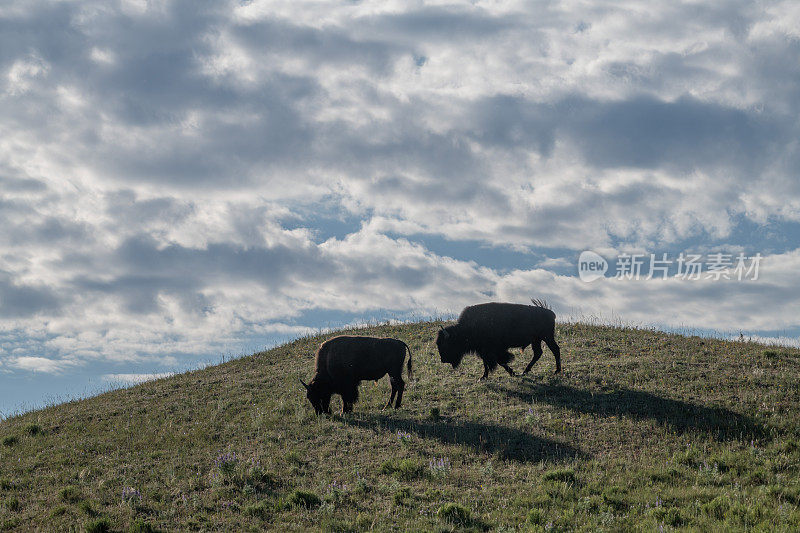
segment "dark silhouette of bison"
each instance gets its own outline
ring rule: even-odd
[[[322,413],[330,414],[330,402],[333,394],[340,394],[343,402],[342,413],[350,412],[358,398],[358,386],[362,380],[378,380],[388,373],[390,378],[391,388],[391,396],[385,407],[389,407],[397,396],[395,408],[400,408],[405,384],[402,378],[403,364],[407,350],[409,355],[407,366],[409,380],[412,375],[412,362],[410,348],[401,340],[390,338],[380,338],[361,336],[337,336],[322,343],[316,352],[315,361],[315,374],[308,385],[300,379],[307,392],[307,397],[318,415]]]
[[[541,342],[545,342],[555,356],[557,373],[561,371],[560,349],[554,338],[555,322],[555,313],[547,307],[545,302],[532,299],[533,305],[528,305],[505,303],[486,303],[466,307],[460,315],[456,324],[439,330],[436,341],[441,361],[450,364],[455,368],[459,365],[465,354],[472,352],[482,359],[484,366],[484,373],[480,380],[485,379],[498,364],[511,375],[515,374],[509,364],[514,356],[508,350],[515,347],[524,348],[531,344],[534,355],[523,374],[527,373],[543,354]]]

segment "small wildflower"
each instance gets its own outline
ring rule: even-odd
[[[223,502],[222,506],[224,510],[229,511],[227,510],[232,510],[237,504],[233,501],[225,501],[227,502]]]
[[[235,467],[238,462],[238,458],[235,452],[226,453],[220,454],[214,461],[214,465],[221,473],[225,475],[229,475],[233,473]]]
[[[141,492],[133,487],[124,487],[122,491],[122,502],[137,502],[141,501]]]
[[[335,479],[329,486],[329,492],[342,492],[346,491],[348,487],[346,484],[337,482]]]
[[[411,434],[402,430],[397,430],[396,434],[398,441],[402,444],[406,444],[410,442],[412,437]]]
[[[440,458],[433,457],[433,458],[429,460],[429,467],[432,474],[436,476],[441,476],[446,474],[450,470],[451,466],[449,459],[444,457]]]

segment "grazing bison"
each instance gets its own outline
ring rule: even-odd
[[[313,406],[317,414],[325,413],[330,414],[330,401],[333,394],[341,395],[343,403],[342,413],[350,412],[358,398],[358,385],[363,380],[378,380],[388,373],[391,385],[391,395],[386,407],[390,407],[396,396],[395,408],[400,408],[405,384],[402,378],[403,364],[407,350],[409,357],[407,365],[409,379],[412,373],[411,349],[402,341],[397,339],[354,336],[337,336],[322,343],[316,352],[315,361],[315,374],[308,385],[300,379],[307,392],[307,397]]]
[[[541,342],[545,342],[555,356],[557,373],[561,371],[560,350],[554,338],[555,322],[555,313],[540,300],[531,300],[534,305],[526,305],[506,303],[488,303],[465,307],[455,325],[440,329],[436,341],[442,363],[449,363],[456,369],[466,353],[473,352],[482,359],[484,366],[484,373],[480,380],[485,379],[490,371],[498,365],[502,366],[511,376],[514,372],[508,365],[514,355],[507,350],[514,347],[524,348],[531,344],[534,356],[523,373],[527,373],[543,353]]]

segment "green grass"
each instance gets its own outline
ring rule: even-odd
[[[107,518],[102,518],[98,519],[90,520],[85,524],[85,529],[86,533],[107,533],[111,531],[112,527],[110,520]]]
[[[627,328],[562,323],[557,330],[565,371],[554,377],[552,356],[547,352],[528,377],[511,377],[499,370],[480,384],[481,363],[470,355],[457,371],[439,362],[433,341],[440,322],[366,327],[357,334],[395,336],[408,342],[414,354],[414,378],[407,387],[402,410],[382,410],[390,392],[388,382],[364,382],[355,412],[347,416],[315,417],[297,378],[311,378],[314,350],[324,337],[304,339],[225,364],[17,416],[0,422],[0,530],[90,531],[325,530],[507,531],[736,530],[797,531],[800,519],[800,351]],[[512,364],[522,370],[531,354],[529,350]]]

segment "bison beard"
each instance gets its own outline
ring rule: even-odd
[[[392,391],[386,407],[389,407],[396,398],[395,408],[400,408],[405,384],[402,378],[403,363],[407,351],[409,356],[407,366],[409,378],[412,374],[411,351],[405,343],[397,339],[349,336],[337,336],[321,344],[315,356],[315,374],[309,384],[300,381],[306,389],[308,398],[317,414],[325,413],[330,414],[330,401],[333,394],[340,394],[343,404],[342,413],[350,412],[358,399],[358,386],[362,380],[372,380],[377,381],[385,375],[389,374]]]
[[[504,368],[510,375],[514,375],[514,371],[509,365],[514,356],[508,349],[513,348],[524,348],[531,344],[533,351],[533,357],[523,373],[527,373],[543,354],[541,343],[545,342],[553,353],[556,361],[556,373],[561,371],[560,349],[554,338],[555,324],[555,314],[542,302],[532,299],[533,305],[526,305],[503,303],[489,303],[466,307],[459,317],[457,323],[446,328],[440,328],[436,341],[442,363],[450,363],[456,369],[466,353],[475,353],[484,363],[484,375],[479,379],[485,379],[498,365]]]

